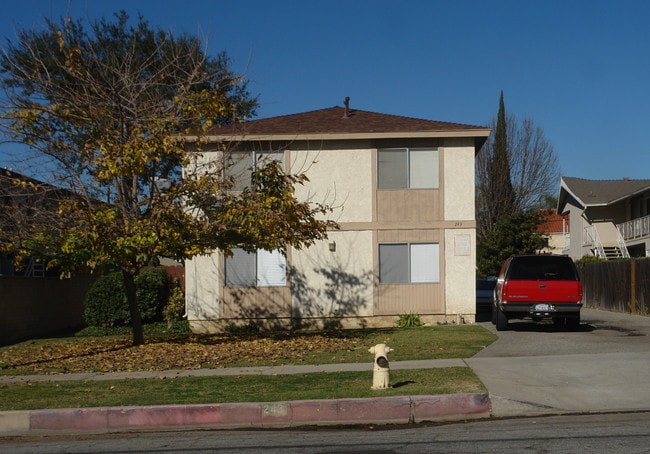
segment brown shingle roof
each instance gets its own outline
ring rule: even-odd
[[[341,107],[330,108],[251,121],[242,124],[244,131],[249,134],[297,134],[330,133],[366,133],[407,131],[411,132],[463,130],[470,129],[487,129],[483,127],[446,122],[418,119],[394,115],[390,115],[358,110],[350,110],[348,116],[345,115],[345,109]],[[221,129],[214,127],[208,133],[219,134]]]
[[[566,199],[569,194],[585,207],[590,206],[602,206],[617,202],[621,200],[650,189],[650,179],[636,180],[631,179],[613,180],[592,180],[570,177],[562,177],[559,204],[560,211],[562,211],[566,203]]]
[[[490,129],[486,127],[405,117],[337,107],[250,121],[226,127],[213,126],[208,132],[208,136],[221,139],[236,136],[240,140],[248,138],[258,139],[263,137],[272,139],[311,138],[328,136],[366,137],[370,138],[379,137],[475,137],[481,145],[490,134]]]

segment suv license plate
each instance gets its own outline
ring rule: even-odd
[[[549,304],[536,304],[532,306],[531,311],[532,312],[553,312],[555,311],[555,307],[553,305]]]

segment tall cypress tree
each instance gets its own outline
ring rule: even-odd
[[[489,183],[489,192],[491,199],[491,208],[489,213],[490,219],[489,225],[495,226],[500,219],[514,214],[515,206],[515,196],[511,180],[511,174],[507,136],[507,128],[503,92],[501,92],[494,140],[493,155],[488,167]]]
[[[502,91],[492,147],[486,166],[486,179],[482,196],[486,198],[481,205],[480,216],[486,217],[479,222],[483,228],[477,232],[477,266],[479,275],[496,275],[502,263],[509,255],[519,253],[532,253],[541,249],[547,245],[547,241],[536,228],[540,221],[538,211],[524,207],[518,207],[511,177],[510,150],[508,144],[506,115]]]

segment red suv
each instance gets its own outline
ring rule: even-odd
[[[499,332],[508,329],[508,319],[523,319],[527,318],[537,321],[550,318],[557,324],[565,324],[570,328],[578,329],[580,322],[580,311],[582,307],[583,287],[575,265],[570,257],[561,255],[540,254],[542,255],[514,255],[507,259],[502,266],[495,289],[492,310],[492,322]]]

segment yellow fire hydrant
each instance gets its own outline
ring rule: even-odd
[[[378,390],[381,389],[386,389],[390,387],[389,382],[389,363],[387,357],[388,352],[393,350],[385,344],[377,344],[369,349],[370,353],[374,354],[373,382],[372,389]]]

